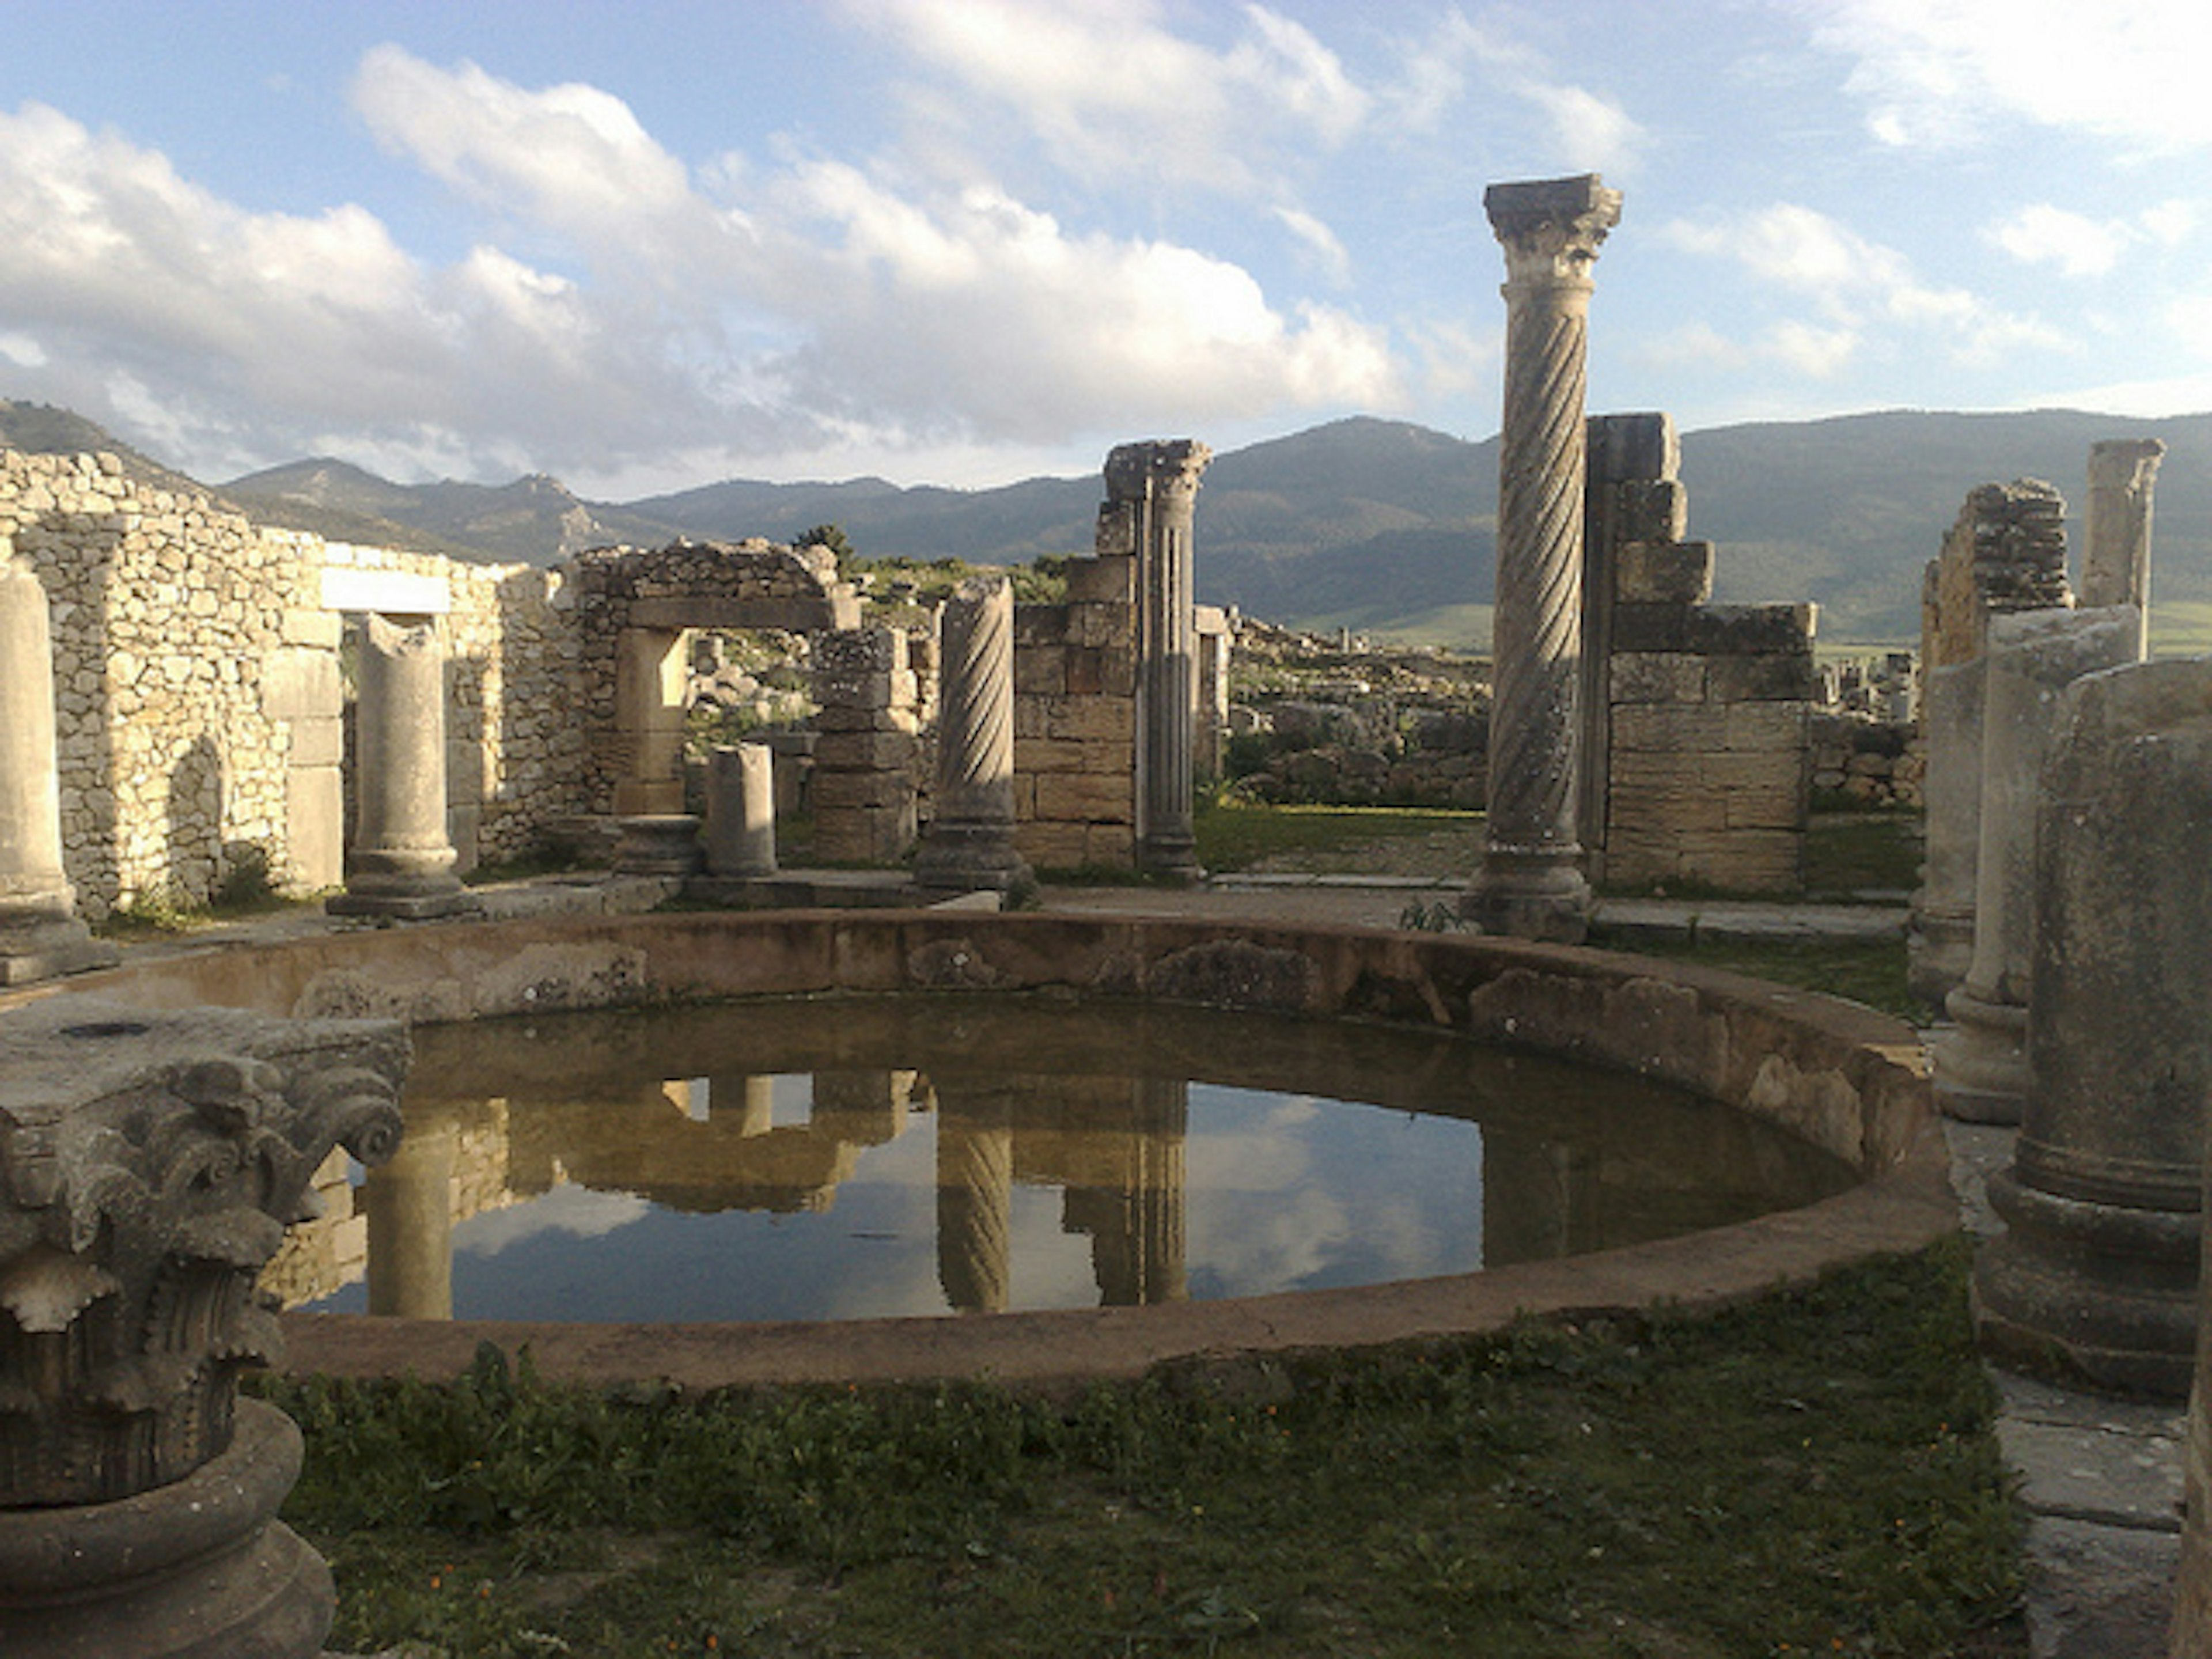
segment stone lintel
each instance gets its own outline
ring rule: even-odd
[[[640,599],[629,606],[628,623],[632,627],[663,629],[778,629],[796,632],[834,630],[851,625],[841,620],[836,594],[828,592],[750,599],[730,594],[705,594]]]
[[[2093,488],[2136,488],[2154,476],[2167,448],[2163,441],[2155,438],[2100,440],[2092,445],[2089,460],[2089,479]]]
[[[322,572],[320,588],[322,604],[326,610],[353,613],[372,613],[390,616],[433,616],[447,614],[453,609],[448,583],[442,578],[394,570],[328,566]]]

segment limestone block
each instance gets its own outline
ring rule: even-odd
[[[1018,641],[1014,654],[1014,683],[1017,697],[1063,696],[1069,689],[1068,678],[1070,652],[1064,645],[1042,643],[1024,644]]]
[[[1089,750],[1085,744],[1074,740],[1044,738],[1026,738],[1017,733],[1015,767],[1017,775],[1083,771],[1088,769]]]
[[[1663,411],[1632,411],[1590,416],[1585,422],[1588,476],[1608,483],[1638,480],[1668,480],[1678,477],[1680,464],[1680,439],[1672,416]]]
[[[1094,823],[1085,827],[1084,864],[1094,868],[1122,869],[1135,867],[1136,848],[1130,822],[1125,821]]]
[[[816,765],[823,772],[905,771],[915,764],[920,753],[916,737],[903,732],[871,730],[858,732],[828,731],[819,735],[815,751]]]
[[[1683,778],[1679,769],[1669,768],[1664,776],[1635,775],[1641,769],[1626,769],[1615,774],[1608,796],[1609,851],[1623,836],[1644,839],[1723,831],[1729,826],[1729,805],[1724,796]]]
[[[1686,653],[1616,653],[1611,659],[1611,698],[1613,703],[1698,702],[1705,697],[1707,659]]]
[[[1041,820],[1018,822],[1014,842],[1020,854],[1035,867],[1058,870],[1079,868],[1088,861],[1087,826],[1082,823]]]
[[[1620,705],[1613,710],[1613,744],[1617,760],[1626,752],[1642,751],[1680,756],[1693,751],[1717,752],[1729,747],[1731,709],[1711,703],[1641,703]]]
[[[1807,708],[1802,704],[1785,702],[1748,702],[1725,706],[1725,748],[1733,752],[1758,751],[1785,753],[1794,757],[1802,757],[1806,747]]]
[[[1623,604],[1701,605],[1711,595],[1715,553],[1711,541],[1624,541],[1616,550],[1615,598]]]
[[[1707,658],[1710,694],[1716,702],[1781,701],[1808,702],[1816,696],[1818,676],[1814,660],[1809,650],[1723,656]]]
[[[1072,602],[1128,605],[1134,603],[1135,560],[1127,555],[1105,555],[1091,558],[1071,560],[1066,567],[1067,599]]]
[[[290,743],[288,759],[291,768],[340,766],[343,759],[343,723],[336,715],[323,719],[296,718],[289,722]]]
[[[902,800],[911,804],[915,787],[905,775],[872,771],[844,772],[817,769],[812,781],[812,798],[818,815],[854,809],[895,808]]]
[[[1048,646],[1065,643],[1068,637],[1071,608],[1068,605],[1020,604],[1015,607],[1015,639],[1018,658],[1024,650],[1033,646]]]
[[[1679,543],[1686,538],[1688,526],[1688,504],[1686,486],[1674,479],[1634,479],[1623,481],[1615,487],[1615,528],[1620,540],[1656,543]]]
[[[1135,642],[1136,613],[1133,606],[1117,604],[1082,604],[1071,605],[1067,634],[1068,641],[1078,646],[1133,647]]]
[[[1133,781],[1130,775],[1103,776],[1093,774],[1048,774],[1036,778],[1036,811],[1040,817],[1049,819],[1133,821],[1134,800]]]
[[[1135,730],[1134,704],[1131,700],[1100,697],[1065,699],[1049,705],[1048,711],[1048,731],[1053,738],[1085,741],[1116,742],[1126,745],[1133,743]]]
[[[1778,830],[1733,830],[1713,842],[1684,848],[1678,866],[1682,877],[1729,890],[1748,892],[1784,892],[1801,890],[1803,884],[1803,836],[1801,831]]]
[[[1816,629],[1816,607],[1808,604],[1689,607],[1643,604],[1618,605],[1614,615],[1614,648],[1618,651],[1693,652],[1711,655],[1807,650]]]

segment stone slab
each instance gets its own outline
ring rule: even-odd
[[[374,613],[390,616],[430,616],[448,614],[453,608],[448,584],[443,578],[394,570],[326,567],[321,574],[320,592],[323,606],[332,611]]]

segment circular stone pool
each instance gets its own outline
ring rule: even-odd
[[[91,993],[151,1009],[232,1006],[283,1016],[400,1017],[415,1023],[427,1058],[442,1052],[434,1028],[511,1015],[653,1008],[742,997],[923,997],[924,1024],[1004,1018],[1009,999],[1100,1010],[1129,1030],[1170,1030],[1189,1007],[1259,1022],[1271,1035],[1252,1050],[1285,1073],[1273,1080],[1298,1096],[1316,1091],[1302,1065],[1319,1050],[1340,1050],[1369,1080],[1349,1095],[1401,1113],[1435,1078],[1502,1063],[1534,1076],[1553,1060],[1662,1091],[1629,1112],[1628,1139],[1637,1156],[1662,1140],[1669,1114],[1740,1125],[1771,1163],[1778,1148],[1824,1174],[1784,1179],[1747,1208],[1688,1217],[1695,1231],[1654,1241],[1650,1209],[1668,1178],[1592,1188],[1614,1220],[1567,1241],[1579,1254],[1480,1247],[1481,1272],[1428,1261],[1385,1282],[1224,1296],[1109,1296],[1130,1305],[1055,1307],[988,1318],[866,1317],[836,1322],[574,1322],[295,1314],[285,1320],[295,1368],[366,1375],[411,1371],[435,1377],[467,1366],[480,1341],[529,1346],[542,1373],[581,1380],[663,1379],[682,1385],[992,1374],[1008,1382],[1133,1373],[1164,1358],[1391,1340],[1498,1325],[1518,1313],[1632,1306],[1667,1300],[1690,1305],[1747,1294],[1841,1260],[1915,1247],[1956,1226],[1918,1042],[1902,1024],[1848,1004],[1697,969],[1504,939],[1170,919],[957,912],[684,914],[477,924],[444,923],[323,935],[282,945],[179,955],[14,994],[0,1008],[30,998]],[[696,1122],[694,1078],[709,1078],[705,1121],[775,1129],[771,1097],[717,1114],[710,1073],[666,1067],[655,1084],[681,1081],[681,1101],[658,1088],[667,1119]],[[1565,1096],[1534,1091],[1524,1114],[1498,1118],[1534,1146],[1591,1145]],[[1188,1077],[1219,1080],[1226,1044],[1204,1036]],[[466,1069],[453,1059],[417,1073],[434,1093]],[[749,1059],[739,1077],[825,1068]],[[1497,1185],[1487,1168],[1464,1178],[1482,1192]]]
[[[263,1282],[290,1307],[415,1316],[603,1322],[857,1319],[1225,1299],[1449,1274],[1650,1243],[1814,1202],[1854,1184],[1851,1165],[1763,1119],[1650,1079],[1423,1030],[1210,1008],[1017,994],[911,992],[530,1015],[421,1029],[404,1106],[407,1136],[391,1162],[331,1183],[320,1218],[295,1227]]]

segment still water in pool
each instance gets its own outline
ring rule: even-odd
[[[426,1316],[580,1321],[832,1320],[1238,1297],[1440,1274],[1644,1242],[1811,1201],[1850,1184],[1847,1165],[1753,1119],[1674,1089],[1425,1032],[1138,1005],[935,996],[757,1001],[672,1010],[562,1015],[420,1030],[399,1157],[325,1191],[325,1218],[298,1233],[264,1281],[288,1305]]]

